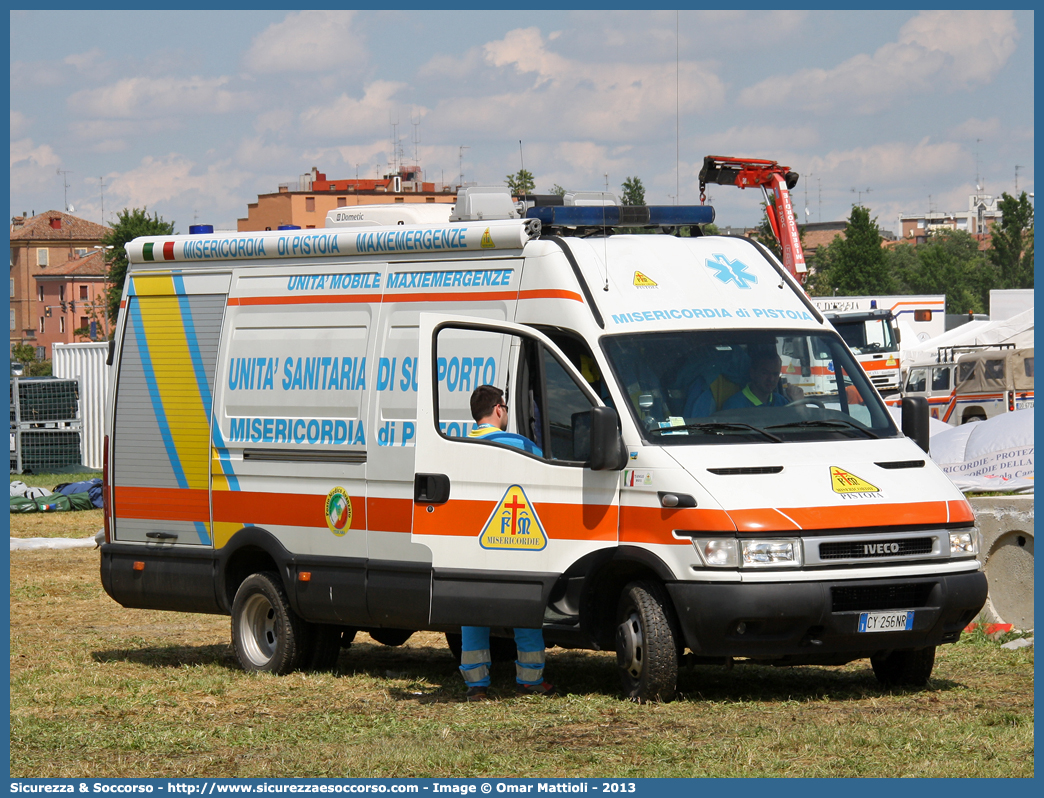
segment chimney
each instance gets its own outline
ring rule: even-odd
[[[60,217],[52,217],[50,220],[50,225],[52,229],[61,230],[61,221],[62,221]]]

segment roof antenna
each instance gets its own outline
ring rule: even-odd
[[[525,177],[524,161],[522,140],[519,140],[520,154],[520,188],[522,189],[520,199],[523,209],[522,215],[525,219],[525,210],[527,207]]]

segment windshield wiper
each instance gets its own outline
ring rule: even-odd
[[[767,429],[771,429],[801,427],[841,427],[854,429],[867,435],[873,438],[880,438],[880,436],[872,431],[849,421],[839,420],[809,420],[784,424],[774,425]]]
[[[681,426],[665,428],[665,431],[670,430],[682,430],[711,433],[724,430],[733,430],[754,431],[774,442],[783,442],[782,439],[758,427],[748,424],[736,422],[701,422],[699,423],[692,423]]]

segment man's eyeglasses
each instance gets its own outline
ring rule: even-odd
[[[498,404],[498,407],[502,407],[507,414],[508,410],[508,404],[502,402]]]

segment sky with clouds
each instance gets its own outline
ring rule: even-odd
[[[542,193],[553,188],[616,191],[627,176],[641,177],[649,204],[699,203],[698,173],[706,154],[775,159],[803,175],[793,194],[800,221],[839,221],[861,199],[884,229],[895,230],[899,213],[965,210],[977,180],[993,194],[1033,191],[1033,11],[299,11],[10,11],[11,52],[10,215],[73,206],[75,215],[101,222],[122,208],[148,206],[184,232],[195,221],[233,230],[250,203],[315,167],[332,179],[378,176],[396,156],[421,166],[428,181],[500,184],[524,162]],[[758,224],[761,193],[714,186],[708,191],[721,227]]]

